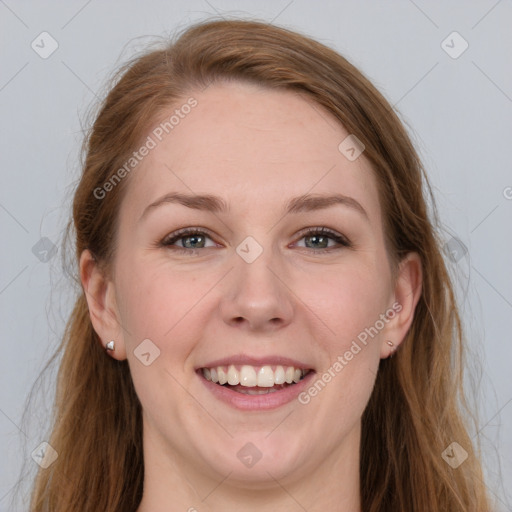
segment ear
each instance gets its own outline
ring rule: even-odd
[[[106,277],[93,255],[89,250],[84,250],[81,255],[80,260],[80,278],[88,305],[90,318],[94,329],[101,341],[104,349],[109,341],[114,340],[115,346],[114,351],[108,351],[109,355],[119,360],[126,360],[126,353],[123,335],[123,330],[119,321],[119,315],[115,298],[115,290],[114,283]]]
[[[394,294],[394,301],[392,309],[396,313],[386,326],[385,337],[382,343],[381,350],[381,358],[388,358],[393,352],[403,341],[413,321],[415,309],[421,295],[422,287],[422,266],[420,257],[417,253],[411,252],[404,257],[399,264],[398,273],[395,285]],[[389,340],[395,345],[390,349],[390,345],[386,342]]]

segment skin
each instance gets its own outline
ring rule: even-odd
[[[389,339],[398,347],[410,327],[421,290],[421,272],[418,255],[410,254],[400,263],[397,280],[393,280],[385,245],[377,183],[364,154],[351,163],[337,148],[349,133],[329,114],[301,95],[238,83],[224,83],[193,93],[199,104],[157,145],[133,172],[120,211],[118,246],[111,276],[104,276],[86,250],[80,261],[82,283],[86,291],[93,325],[104,344],[115,339],[115,359],[127,359],[143,409],[145,470],[144,497],[137,512],[180,510],[217,511],[333,510],[359,512],[359,454],[361,417],[372,391],[380,359],[390,356]],[[216,400],[193,370],[221,357],[242,353],[256,356],[283,355],[307,362],[320,375],[348,350],[359,334],[398,300],[403,309],[306,405],[293,401],[275,410],[242,412]],[[341,204],[314,211],[283,214],[288,200],[307,193],[321,195],[335,192],[352,197],[362,205],[368,216]],[[173,203],[151,209],[139,220],[147,205],[169,192],[219,195],[230,207],[225,213],[202,211]],[[178,240],[172,248],[158,245],[170,233],[186,227],[207,228],[211,233],[204,248],[176,250],[191,238]],[[326,227],[347,237],[353,245],[345,248],[329,238],[329,251],[301,232],[309,228]],[[147,367],[134,356],[134,349],[147,338],[160,349],[160,356]],[[235,250],[247,236],[253,237],[264,250],[254,262],[248,264]],[[263,456],[251,469],[243,465],[235,454],[250,441]]]

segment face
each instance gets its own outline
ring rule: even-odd
[[[281,482],[298,481],[315,472],[331,472],[339,463],[357,465],[361,416],[371,394],[380,359],[389,355],[388,339],[398,346],[407,329],[400,289],[392,280],[382,225],[382,215],[375,175],[363,154],[353,161],[337,147],[349,134],[331,115],[298,94],[233,83],[213,85],[193,95],[198,104],[155,146],[132,173],[120,211],[117,249],[110,288],[119,330],[104,335],[116,339],[116,356],[126,355],[143,411],[145,448],[168,469],[177,464],[183,471],[218,478],[229,473],[231,481],[255,488],[271,481],[269,473]],[[206,380],[228,379],[228,386]]]

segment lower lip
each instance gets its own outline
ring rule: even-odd
[[[305,390],[314,376],[315,372],[311,371],[299,382],[280,390],[261,395],[248,395],[234,391],[224,386],[211,382],[204,378],[200,370],[198,376],[207,388],[216,397],[220,400],[237,409],[250,411],[253,410],[269,410],[277,408],[286,404],[296,399],[299,394]]]

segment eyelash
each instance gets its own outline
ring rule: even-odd
[[[327,236],[338,244],[338,246],[319,249],[300,247],[306,249],[315,253],[327,253],[344,248],[351,248],[352,244],[347,238],[325,227],[309,228],[301,232],[299,240],[314,235]],[[193,254],[197,251],[204,248],[193,249],[174,246],[176,242],[189,236],[198,235],[206,236],[212,240],[212,237],[208,230],[196,228],[184,228],[168,235],[160,242],[160,246],[182,253]]]

